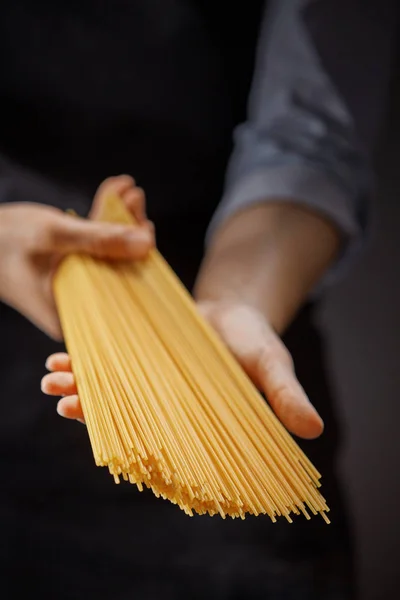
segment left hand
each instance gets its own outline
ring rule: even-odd
[[[275,413],[288,430],[302,438],[316,438],[323,432],[323,422],[310,402],[296,377],[292,359],[287,349],[262,314],[255,309],[243,303],[233,302],[212,301],[199,303],[199,308],[216,330],[257,387],[262,390]],[[51,372],[42,379],[42,389],[44,393],[63,397],[58,403],[57,410],[61,416],[83,422],[84,418],[71,368],[71,363],[67,354],[56,354],[49,357],[46,366]]]

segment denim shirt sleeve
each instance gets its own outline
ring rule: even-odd
[[[324,216],[336,226],[342,237],[342,251],[336,264],[326,276],[328,282],[359,248],[365,236],[367,208],[373,180],[370,162],[372,144],[365,141],[371,139],[370,131],[364,132],[357,120],[357,108],[363,113],[370,129],[377,129],[385,105],[391,49],[384,27],[376,28],[372,14],[361,14],[364,4],[350,0],[346,3],[293,0],[271,0],[261,25],[254,75],[248,105],[247,121],[237,128],[234,138],[234,150],[227,169],[224,195],[211,222],[207,236],[207,242],[220,224],[235,212],[260,202],[295,202]],[[351,106],[341,88],[348,90],[342,83],[344,73],[351,86],[358,86],[358,102]],[[341,21],[343,17],[354,20],[354,28],[348,26],[349,34],[341,38]],[[366,69],[360,61],[369,59],[372,50],[374,62],[382,61],[381,67]],[[367,44],[369,38],[369,53],[351,52],[352,44]],[[381,93],[372,93],[371,86],[382,85]],[[340,60],[347,47],[347,62]]]

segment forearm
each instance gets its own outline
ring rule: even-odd
[[[282,333],[289,324],[316,284],[335,258],[340,247],[340,235],[330,222],[316,213],[292,203],[279,201],[256,205],[235,214],[216,231],[210,243],[200,271],[195,290],[196,299],[240,302],[244,302],[260,310],[278,333]]]
[[[333,0],[322,3],[297,0],[274,0],[268,3],[268,9],[261,27],[253,82],[249,99],[247,121],[236,130],[234,150],[228,168],[224,194],[210,225],[207,255],[201,271],[196,293],[203,298],[241,298],[260,308],[276,330],[282,332],[340,250],[340,255],[323,286],[357,253],[366,230],[367,199],[373,178],[369,159],[384,107],[390,72],[391,44],[394,38],[395,20],[391,18],[394,1],[384,0],[382,10],[365,10],[361,2],[338,3]],[[341,20],[347,24],[346,30],[340,31]],[[360,93],[366,100],[361,106]]]

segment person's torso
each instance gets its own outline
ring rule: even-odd
[[[66,189],[75,189],[87,199],[87,210],[94,190],[104,177],[124,172],[132,174],[146,191],[149,216],[155,221],[158,246],[188,287],[192,285],[203,250],[203,239],[208,220],[221,195],[225,167],[231,149],[233,127],[244,117],[263,2],[256,2],[244,11],[232,8],[230,4],[191,0],[61,0],[56,3],[45,0],[15,0],[0,4],[0,153]],[[46,355],[57,347],[13,311],[0,303],[0,328],[9,341],[8,347],[0,350],[0,399],[13,398],[0,429],[0,446],[17,459],[20,451],[38,463],[50,450],[59,461],[63,445],[79,459],[83,431],[74,433],[68,425],[59,423],[52,436],[54,418],[41,398],[39,383]],[[49,195],[43,198],[43,203],[54,203]],[[17,480],[28,476],[16,473]],[[69,209],[59,200],[59,208]]]
[[[151,213],[160,218],[166,215],[210,212],[220,198],[226,163],[232,146],[232,133],[235,126],[244,117],[263,2],[258,1],[240,11],[227,2],[169,0],[140,2],[128,0],[63,0],[59,2],[15,0],[7,3],[0,10],[0,54],[2,62],[0,82],[0,149],[9,157],[43,174],[77,187],[91,195],[102,178],[122,172],[132,173],[146,190]]]
[[[0,55],[3,63],[0,81],[0,153],[63,185],[86,193],[88,200],[102,178],[121,172],[131,173],[146,190],[150,216],[156,221],[158,244],[174,268],[190,287],[201,257],[203,237],[208,220],[221,196],[226,165],[232,146],[232,132],[245,115],[262,1],[235,8],[230,2],[162,0],[62,0],[55,2],[13,0],[0,7]],[[211,564],[233,582],[232,572],[249,575],[245,588],[257,584],[264,569],[267,544],[273,541],[274,549],[287,546],[288,528],[271,529],[267,520],[225,523],[214,520],[187,520],[175,508],[127,486],[115,486],[106,472],[95,468],[85,427],[58,419],[52,400],[43,398],[38,388],[47,354],[59,348],[19,315],[0,303],[0,328],[7,343],[0,346],[0,396],[3,409],[0,430],[4,503],[12,506],[19,524],[24,513],[29,527],[36,527],[42,537],[45,559],[53,538],[74,548],[83,548],[108,568],[110,552],[116,554],[130,570],[134,559],[142,570],[150,565],[184,568],[185,573],[203,573],[203,566]],[[327,397],[318,338],[306,313],[297,323],[288,347],[295,352],[302,382],[317,400]],[[318,524],[307,532],[309,551],[315,552]],[[248,569],[242,567],[244,548]],[[296,350],[296,340],[306,340]],[[291,552],[297,547],[294,539]]]

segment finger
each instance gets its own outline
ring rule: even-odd
[[[130,175],[120,175],[118,176],[110,177],[103,181],[96,192],[90,212],[90,218],[94,220],[99,219],[101,215],[103,204],[107,199],[110,196],[116,195],[122,198],[124,194],[135,186],[135,181]]]
[[[121,196],[124,203],[126,207],[129,211],[135,218],[138,222],[140,224],[144,223],[147,219],[145,207],[145,195],[143,189],[139,187],[134,187],[127,190]]]
[[[309,400],[305,392],[296,377],[291,361],[286,358],[279,348],[272,349],[270,345],[261,355],[258,364],[258,378],[269,403],[280,420],[290,432],[302,438],[313,439],[320,436],[324,429],[323,421]]]
[[[300,437],[312,439],[319,436],[323,430],[323,422],[317,412],[308,399],[295,374],[291,357],[285,346],[265,320],[258,312],[247,306],[218,302],[202,302],[199,306],[202,313],[214,327],[235,356],[243,368],[258,388],[264,391],[268,401],[275,413],[288,430]]]
[[[60,253],[83,252],[99,258],[110,259],[137,260],[144,259],[154,244],[154,235],[151,228],[146,225],[140,226],[130,226],[108,223],[102,223],[73,217],[69,215],[56,215],[53,219],[51,238],[52,250]]]
[[[54,372],[55,371],[68,372],[72,371],[71,360],[67,353],[56,353],[49,356],[45,364],[46,368],[50,371]]]
[[[63,398],[58,402],[57,407],[57,411],[59,415],[65,418],[70,419],[75,419],[80,421],[84,423],[84,417],[81,405],[79,399],[77,395],[71,395]]]
[[[41,386],[42,392],[48,395],[63,396],[67,396],[78,393],[74,377],[72,372],[53,372],[55,373],[50,373],[44,376],[41,381]]]

